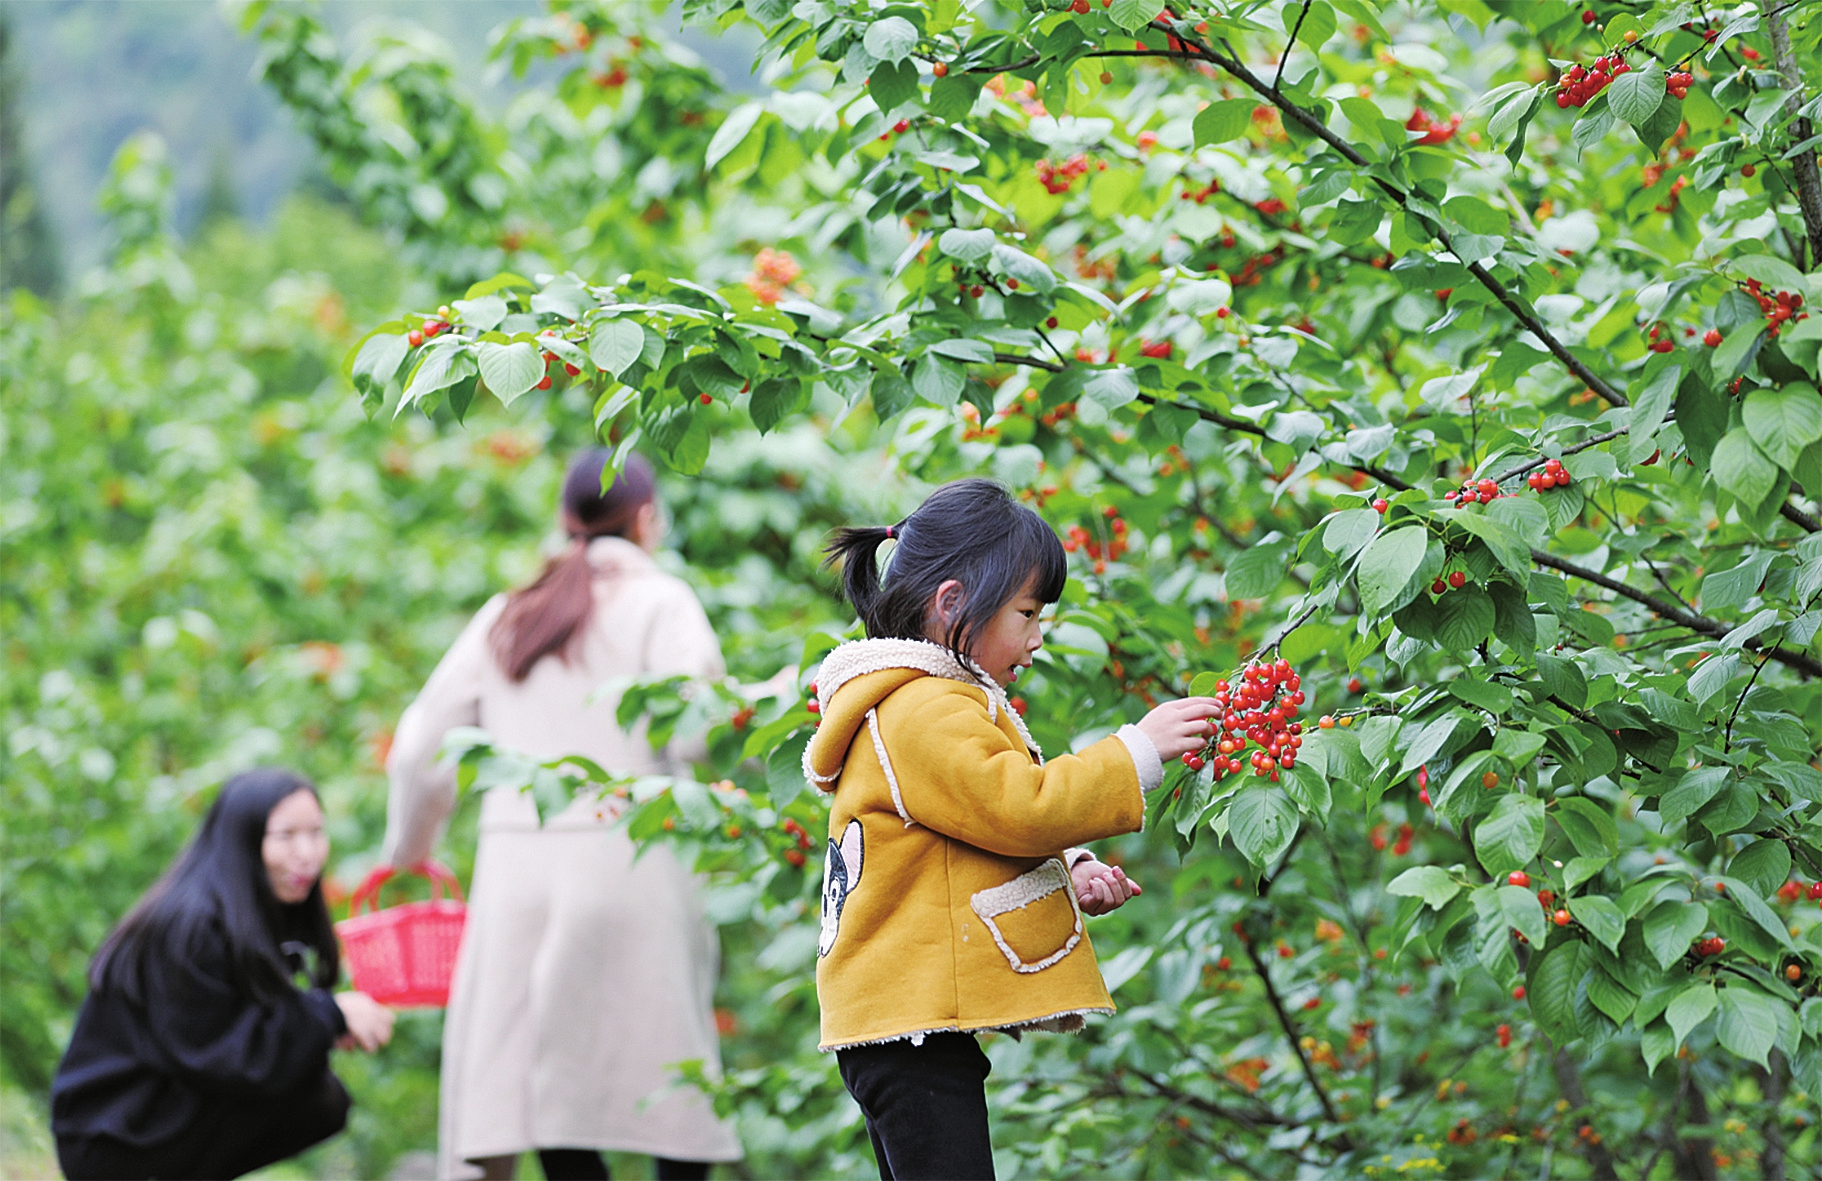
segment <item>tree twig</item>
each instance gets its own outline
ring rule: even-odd
[[[1811,261],[1822,265],[1822,176],[1819,172],[1813,149],[1806,149],[1791,161],[1798,199],[1809,242],[1809,259],[1796,258],[1798,269],[1807,270]],[[1773,50],[1774,60],[1785,81],[1788,96],[1784,108],[1787,117],[1796,115],[1801,108],[1804,82],[1792,49],[1784,7],[1771,5],[1761,0],[1766,28]],[[1797,117],[1792,124],[1793,139],[1800,143],[1809,140],[1814,134],[1811,122],[1807,117]]]

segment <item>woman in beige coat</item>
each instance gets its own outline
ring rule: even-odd
[[[468,924],[452,987],[442,1046],[439,1175],[511,1178],[518,1154],[538,1150],[547,1177],[608,1177],[600,1150],[651,1153],[661,1178],[706,1177],[709,1162],[739,1159],[739,1141],[701,1093],[679,1083],[675,1063],[700,1059],[712,1074],[720,1069],[712,1000],[719,955],[715,931],[703,918],[695,880],[667,848],[650,847],[638,861],[610,803],[582,799],[541,826],[532,800],[517,791],[489,791],[483,799]],[[464,630],[401,720],[387,765],[391,786],[385,856],[391,864],[413,865],[428,857],[456,801],[454,770],[436,756],[447,730],[480,725],[500,746],[543,759],[578,753],[619,774],[668,774],[686,770],[677,750],[653,751],[641,725],[629,733],[616,725],[612,700],[589,702],[603,683],[622,675],[722,675],[721,651],[699,603],[687,584],[660,571],[651,557],[662,531],[650,465],[633,455],[606,494],[599,487],[607,452],[596,450],[577,459],[564,482],[562,522],[573,543],[529,587],[492,599]]]

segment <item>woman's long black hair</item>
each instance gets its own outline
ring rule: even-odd
[[[280,943],[297,941],[315,949],[314,985],[329,988],[339,976],[338,947],[319,879],[302,902],[284,905],[272,891],[262,852],[269,815],[280,802],[301,790],[316,795],[315,785],[298,773],[276,768],[258,768],[233,776],[224,785],[193,840],[163,877],[148,890],[102,945],[90,966],[89,981],[95,991],[118,990],[135,1003],[144,1002],[144,964],[161,955],[180,956],[199,939],[216,937],[208,929],[217,924],[227,939],[229,957],[244,985],[260,1000],[273,1001],[288,988],[293,974]]]
[[[1035,597],[1046,604],[1059,600],[1067,580],[1066,555],[1054,531],[1034,510],[1018,502],[1002,485],[984,478],[966,478],[940,486],[907,519],[891,527],[840,528],[825,548],[825,566],[840,562],[845,594],[872,638],[924,638],[925,614],[931,597],[946,580],[955,579],[963,588],[962,604],[943,641],[958,658],[965,658],[973,639],[1001,608],[1031,582]],[[877,549],[890,537],[895,543],[883,581],[878,566]]]

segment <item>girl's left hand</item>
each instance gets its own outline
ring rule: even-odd
[[[1103,915],[1119,907],[1131,898],[1144,892],[1138,883],[1126,877],[1123,870],[1090,857],[1079,861],[1069,871],[1082,911],[1091,916]]]

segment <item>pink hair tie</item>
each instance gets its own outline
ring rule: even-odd
[[[887,526],[885,532],[885,539],[890,540],[894,537],[894,526]]]

